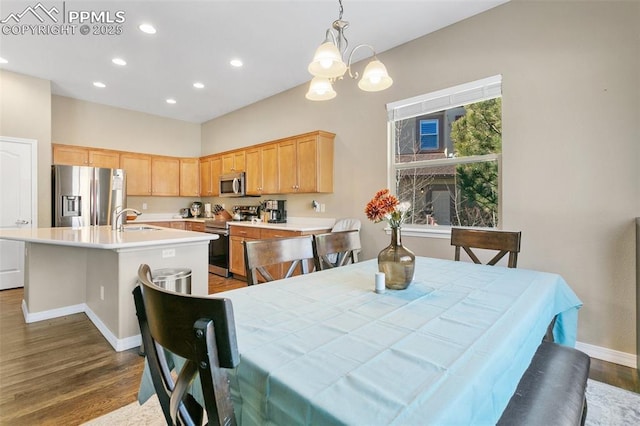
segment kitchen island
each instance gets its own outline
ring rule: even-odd
[[[27,323],[84,312],[117,352],[141,345],[140,335],[131,291],[137,284],[137,269],[142,262],[148,264],[152,270],[164,268],[187,268],[191,270],[192,295],[208,295],[208,249],[209,241],[218,237],[213,234],[178,230],[146,225],[127,225],[124,231],[113,231],[110,226],[91,226],[75,228],[43,228],[4,230],[0,231],[0,239],[25,241],[25,272],[23,314]]]

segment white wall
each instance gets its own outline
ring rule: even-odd
[[[377,190],[387,186],[386,129],[385,103],[391,102],[497,74],[503,75],[503,226],[523,231],[523,245],[518,267],[560,272],[583,301],[578,336],[579,341],[631,354],[635,353],[635,274],[633,218],[640,215],[640,40],[638,33],[640,2],[536,2],[514,1],[379,55],[396,82],[389,90],[379,93],[363,93],[348,78],[334,85],[338,95],[333,101],[314,103],[303,99],[306,88],[301,86],[202,125],[202,154],[225,150],[318,129],[336,132],[335,191],[333,195],[276,197],[287,198],[290,215],[311,215],[310,199],[318,199],[327,204],[326,217],[359,217],[364,225],[362,233],[365,258],[372,258],[389,242],[382,225],[368,223],[363,212],[364,206]],[[452,258],[454,253],[447,240],[404,238],[404,243],[419,255]]]
[[[51,152],[51,89],[49,81],[2,70],[0,70],[0,135],[14,137],[33,139],[37,141],[38,172],[37,180],[39,200],[50,200],[51,194],[50,176]],[[43,227],[49,226],[51,222],[51,213],[48,204],[40,201],[38,205],[38,226]]]
[[[96,147],[135,152],[182,157],[199,157],[201,149],[201,128],[199,124],[156,116],[145,113],[54,95],[52,99],[52,119],[51,136],[53,143]],[[142,213],[178,213],[179,209],[190,205],[193,199],[183,197],[137,197],[129,196],[127,202],[128,207],[141,210],[144,202],[148,208]]]

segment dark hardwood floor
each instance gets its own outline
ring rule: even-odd
[[[25,325],[21,307],[23,289],[0,290],[0,425],[76,425],[100,416],[135,401],[144,362],[135,349],[116,353],[83,313]],[[590,375],[592,379],[640,393],[640,382],[638,370],[598,360],[592,359]],[[231,278],[227,279],[210,275],[209,292],[214,293],[246,286],[245,282]]]

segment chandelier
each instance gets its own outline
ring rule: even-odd
[[[348,42],[343,31],[349,26],[349,22],[342,20],[343,11],[342,0],[339,0],[339,18],[333,22],[332,27],[326,30],[325,40],[316,50],[313,60],[308,66],[308,70],[313,76],[305,98],[316,101],[328,100],[335,97],[336,93],[332,85],[336,80],[342,79],[347,70],[350,77],[356,80],[361,76],[356,72],[352,72],[352,58],[357,49],[364,48],[370,49],[373,54],[373,58],[365,68],[357,86],[362,90],[372,92],[384,90],[391,86],[393,82],[382,62],[378,60],[376,53],[372,46],[367,44],[361,44],[352,49],[348,57],[348,62],[343,61],[348,47]]]

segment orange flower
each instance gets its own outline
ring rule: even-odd
[[[399,203],[398,198],[392,195],[388,189],[382,189],[377,192],[372,200],[366,205],[365,212],[368,219],[378,223],[394,212],[396,207]]]

